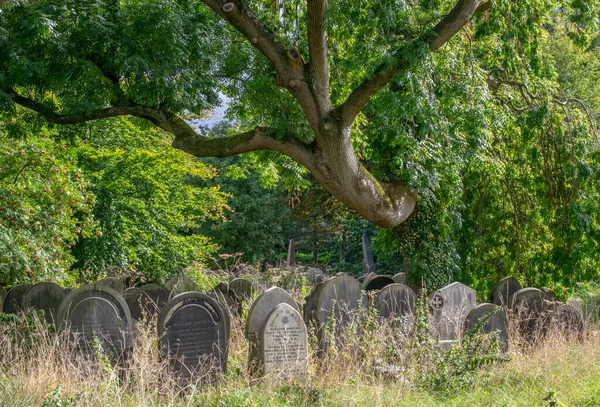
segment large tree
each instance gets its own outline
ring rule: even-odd
[[[488,42],[488,51],[480,55],[483,64],[517,73],[514,65],[494,66],[490,54],[514,52],[508,59],[523,60],[523,67],[535,69],[536,40],[545,15],[561,6],[574,11],[578,39],[585,35],[585,24],[595,23],[594,2],[535,0],[526,3],[501,0],[330,1],[320,0],[295,1],[189,0],[83,0],[7,1],[0,15],[0,98],[7,107],[18,105],[38,112],[51,124],[73,124],[110,117],[129,115],[143,118],[174,135],[172,146],[199,157],[225,157],[258,150],[274,150],[305,166],[322,186],[364,218],[384,228],[396,228],[414,213],[418,194],[407,178],[375,171],[362,159],[364,143],[380,143],[367,128],[381,122],[376,116],[396,114],[390,109],[364,111],[367,105],[396,79],[409,76],[464,29],[465,36],[458,43],[472,42],[471,34],[496,36]],[[189,115],[200,114],[218,104],[221,91],[231,98],[230,116],[236,120],[227,137],[212,136],[190,125]],[[454,75],[434,80],[454,81]],[[398,148],[398,144],[389,143],[388,150]],[[400,112],[405,106],[394,106]]]

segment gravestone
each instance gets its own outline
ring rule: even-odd
[[[159,344],[162,358],[168,360],[176,377],[184,383],[192,383],[199,379],[205,382],[213,382],[227,369],[228,345],[228,338],[224,313],[219,304],[210,296],[196,292],[187,292],[178,295],[170,300],[162,310],[158,320]]]
[[[509,276],[500,280],[497,284],[493,291],[492,296],[492,303],[501,306],[505,306],[511,309],[511,301],[514,294],[515,293],[522,288],[520,284],[517,279],[511,276]]]
[[[517,320],[516,329],[521,339],[532,344],[545,336],[548,328],[549,318],[545,301],[546,297],[542,291],[536,288],[523,288],[514,294],[511,302],[513,314]]]
[[[583,312],[583,310],[581,298],[576,297],[572,297],[567,300],[567,304],[572,306],[573,307],[582,315],[582,319],[584,319]]]
[[[505,311],[498,305],[494,304],[484,303],[477,306],[470,311],[465,320],[465,333],[470,333],[477,329],[480,333],[487,334],[495,333],[497,335],[498,343],[501,352],[505,353],[508,349],[508,323]]]
[[[135,296],[130,297],[128,303],[131,313],[131,317],[140,322],[144,316],[151,318],[157,316],[168,301],[170,292],[164,287],[157,284],[148,284],[143,286],[137,291],[135,292]]]
[[[227,283],[221,282],[214,287],[208,294],[210,296],[217,300],[224,310],[227,310],[229,314],[236,316],[240,316],[242,312],[242,300],[237,297],[236,293],[229,289],[229,285]]]
[[[551,302],[556,302],[558,301],[558,297],[556,295],[553,290],[547,287],[544,287],[540,289],[545,295],[545,300]]]
[[[272,287],[261,294],[255,301],[250,308],[246,321],[245,333],[246,337],[250,343],[248,367],[251,377],[260,372],[260,360],[259,356],[260,342],[260,333],[268,317],[275,308],[280,304],[287,304],[299,312],[299,308],[294,299],[288,292],[278,287]]]
[[[122,294],[124,290],[124,285],[122,281],[117,278],[113,277],[106,277],[96,282],[96,285],[105,286],[111,288],[116,291]]]
[[[93,344],[95,340],[99,341],[104,353],[113,364],[117,364],[125,360],[127,351],[132,347],[132,321],[128,306],[119,292],[105,285],[96,285],[82,286],[68,294],[60,305],[57,319],[60,332],[68,330],[71,340],[75,341],[77,351],[86,357],[95,358],[96,352]]]
[[[407,285],[407,277],[405,272],[401,272],[396,274],[391,278],[393,279],[395,283]]]
[[[459,282],[455,282],[447,286],[432,293],[429,303],[432,311],[432,318],[434,327],[437,333],[440,344],[446,348],[461,338],[463,330],[464,322],[468,314],[476,305],[476,291],[469,287]]]
[[[4,299],[6,296],[6,290],[2,287],[0,287],[0,312],[3,312],[3,307]]]
[[[390,284],[394,284],[394,280],[389,276],[377,275],[367,280],[363,283],[363,287],[364,291],[370,291],[379,290]]]
[[[559,306],[554,314],[554,319],[557,324],[559,330],[563,337],[569,340],[576,340],[583,343],[584,335],[584,322],[582,313],[579,310],[572,306],[567,304],[563,304]]]
[[[364,269],[366,273],[374,272],[375,266],[371,246],[371,238],[365,233],[363,233],[361,239],[362,244],[363,256]]]
[[[132,287],[125,289],[123,292],[123,297],[128,304],[132,299],[136,298],[139,294],[140,289],[136,287]]]
[[[380,317],[384,319],[405,317],[413,319],[416,306],[417,297],[413,290],[409,287],[403,284],[394,283],[386,286],[379,291],[374,298],[373,307],[377,310]]]
[[[198,291],[198,286],[194,280],[187,276],[184,272],[180,272],[175,276],[168,280],[163,286],[170,292],[171,297],[173,297],[184,292]]]
[[[249,280],[241,278],[235,278],[230,282],[228,287],[230,291],[234,293],[236,298],[241,301],[248,301],[252,300],[254,293],[254,288],[252,284]]]
[[[357,280],[345,274],[339,274],[334,277],[324,282],[318,286],[315,293],[314,304],[313,317],[317,330],[317,337],[319,345],[320,355],[324,356],[328,349],[329,345],[329,338],[326,337],[326,333],[325,326],[331,314],[335,322],[335,330],[334,334],[337,339],[340,334],[345,328],[355,317],[359,308],[366,306],[362,291],[360,282]]]
[[[23,295],[33,286],[30,284],[18,284],[9,289],[4,298],[3,308],[3,312],[7,314],[17,314],[23,310],[22,301]]]
[[[51,282],[42,282],[36,284],[29,288],[22,298],[22,304],[23,310],[44,310],[44,318],[46,322],[53,323],[57,316],[59,307],[66,294],[62,288],[56,284]]]
[[[325,275],[321,269],[312,267],[306,271],[307,280],[313,284],[317,284],[325,279]]]
[[[287,268],[291,268],[296,266],[296,257],[295,244],[293,239],[290,239],[289,243],[287,261]]]
[[[271,312],[265,321],[259,338],[260,348],[260,364],[263,375],[268,376],[278,381],[288,380],[294,377],[305,377],[308,372],[307,331],[302,318],[296,308],[286,303],[279,303]]]
[[[373,272],[370,272],[358,277],[357,280],[362,284],[363,288],[367,282],[368,283],[369,280],[377,276],[377,274]]]

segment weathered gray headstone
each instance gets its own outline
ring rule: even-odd
[[[514,294],[515,293],[522,288],[520,284],[517,279],[511,276],[509,276],[500,280],[497,284],[492,294],[492,302],[497,305],[504,306],[511,308],[510,302]]]
[[[554,314],[554,317],[560,331],[564,337],[570,340],[576,340],[583,343],[584,335],[584,322],[582,313],[576,308],[567,304],[563,304],[559,306]]]
[[[22,301],[23,295],[33,286],[30,284],[18,284],[9,289],[4,298],[3,312],[7,314],[17,314],[23,310]]]
[[[319,348],[322,356],[327,352],[329,345],[329,338],[327,338],[325,327],[330,315],[333,317],[335,324],[335,330],[334,334],[337,338],[347,325],[354,319],[359,308],[366,306],[366,301],[364,300],[360,282],[357,280],[345,274],[339,274],[334,277],[324,282],[317,287],[315,294],[314,303],[313,318],[317,327],[317,337],[319,344]]]
[[[236,278],[229,282],[229,290],[236,294],[235,295],[237,299],[243,301],[247,301],[251,300],[254,294],[254,288],[252,284],[249,280],[241,278]]]
[[[138,321],[142,320],[144,316],[151,318],[157,316],[168,301],[170,292],[164,287],[157,284],[148,284],[143,286],[137,291],[135,296],[132,296],[128,302],[132,318]]]
[[[306,272],[307,280],[314,284],[318,284],[316,283],[321,282],[325,279],[325,275],[321,269],[312,267],[313,268],[309,268]]]
[[[572,306],[574,308],[582,315],[582,319],[585,319],[583,315],[583,308],[581,298],[576,297],[572,297],[567,300],[567,304]]]
[[[259,372],[260,368],[259,350],[260,348],[260,334],[265,322],[272,311],[280,304],[287,304],[299,312],[298,305],[292,296],[286,291],[278,287],[272,287],[261,294],[255,301],[249,310],[246,322],[245,334],[250,343],[249,356],[249,371],[252,376]]]
[[[139,291],[140,289],[136,287],[132,287],[125,289],[123,292],[123,297],[127,303],[138,296],[139,295]]]
[[[393,279],[395,283],[407,285],[407,277],[405,272],[401,272],[396,274],[391,278]]]
[[[228,352],[228,339],[224,314],[219,304],[210,296],[196,292],[186,292],[171,299],[161,312],[158,323],[160,347],[162,357],[168,359],[176,377],[186,383],[192,383],[198,380],[205,382],[212,382],[220,376],[222,372],[226,372]]]
[[[374,298],[373,307],[377,310],[380,317],[384,319],[397,318],[406,318],[410,327],[414,321],[414,314],[416,307],[417,296],[411,288],[403,284],[394,283],[386,286],[379,291]]]
[[[549,316],[547,312],[547,304],[545,303],[546,295],[540,290],[536,288],[523,288],[514,294],[512,300],[512,306],[513,314],[517,319],[516,329],[521,339],[527,342],[533,343],[544,336],[546,334],[549,321]]]
[[[366,273],[374,272],[375,266],[371,246],[371,238],[364,232],[361,238],[362,245],[364,269]]]
[[[77,350],[85,356],[94,358],[96,351],[92,342],[97,340],[108,358],[114,364],[124,361],[126,353],[131,347],[132,337],[132,321],[128,306],[120,293],[110,287],[96,284],[81,287],[69,293],[59,307],[57,320],[60,331],[68,330],[72,339],[76,341]]]
[[[545,295],[546,302],[547,301],[552,302],[556,302],[558,301],[558,297],[556,295],[553,290],[547,287],[544,287],[540,289]]]
[[[369,280],[362,284],[365,291],[370,291],[379,290],[390,284],[394,284],[394,280],[391,277],[382,275],[378,275],[368,279]]]
[[[286,303],[280,303],[274,308],[265,321],[259,338],[260,348],[260,364],[263,374],[279,381],[287,380],[293,377],[306,376],[308,369],[307,332],[305,324],[296,308]]]
[[[46,322],[53,323],[57,316],[59,307],[66,294],[62,288],[56,284],[51,282],[42,282],[36,284],[29,288],[22,298],[22,302],[23,310],[44,310],[44,318]]]
[[[198,291],[198,286],[194,280],[187,276],[184,272],[180,272],[175,276],[168,280],[164,285],[166,289],[170,291],[171,298],[184,292]]]
[[[122,281],[115,277],[106,277],[96,282],[96,285],[105,286],[113,289],[122,294],[124,290],[124,285]]]
[[[295,244],[293,239],[290,239],[289,243],[287,261],[287,268],[291,268],[296,266],[296,257]]]
[[[461,338],[463,330],[464,322],[468,314],[476,305],[476,291],[469,287],[459,282],[455,282],[443,288],[433,292],[429,301],[432,312],[432,317],[434,326],[438,335],[439,341],[442,346],[448,346]]]
[[[465,332],[471,332],[478,328],[478,332],[485,334],[495,333],[497,335],[499,348],[504,354],[508,349],[508,323],[505,311],[498,305],[494,304],[484,303],[477,306],[470,311],[466,318],[465,325]]]

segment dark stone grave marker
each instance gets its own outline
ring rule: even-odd
[[[511,276],[509,276],[500,280],[497,284],[493,291],[492,296],[492,302],[497,305],[506,307],[511,308],[511,301],[514,294],[515,293],[522,288],[520,284],[517,279]]]
[[[87,357],[95,358],[95,351],[92,344],[94,340],[98,340],[104,353],[114,365],[125,360],[126,352],[131,348],[132,336],[132,321],[128,307],[124,299],[119,292],[107,286],[95,284],[82,287],[70,292],[61,304],[58,313],[59,332],[68,330],[71,338],[76,342],[77,350]]]
[[[187,292],[178,295],[170,300],[161,312],[158,324],[160,347],[162,357],[169,360],[176,377],[185,383],[192,383],[200,379],[204,382],[213,382],[227,369],[228,345],[228,337],[224,313],[219,304],[210,296],[196,292]]]
[[[123,282],[119,279],[115,277],[106,277],[96,282],[96,285],[105,286],[111,288],[116,291],[122,294],[124,290],[124,286]]]
[[[416,307],[417,297],[413,290],[409,287],[403,284],[394,283],[386,286],[377,293],[374,299],[373,306],[378,312],[381,319],[405,318],[407,322],[406,327],[408,332],[411,328],[414,322],[414,314]]]
[[[62,288],[56,284],[51,282],[42,282],[34,285],[26,291],[22,298],[22,304],[23,310],[44,310],[44,318],[46,322],[53,323],[58,315],[58,309],[62,301],[66,296],[66,294]]]
[[[235,298],[241,301],[248,301],[252,300],[254,293],[254,288],[252,284],[249,280],[241,278],[235,278],[229,282],[229,291],[235,293]]]
[[[377,275],[370,278],[363,283],[363,287],[364,291],[370,291],[379,290],[390,284],[394,284],[394,280],[391,277],[382,275]]]
[[[584,335],[584,322],[582,313],[576,308],[567,304],[562,304],[557,309],[554,315],[554,318],[562,335],[569,340],[576,340],[583,343]]]
[[[289,243],[287,261],[287,265],[286,263],[287,268],[291,268],[296,266],[296,258],[295,243],[293,239],[290,239]]]
[[[141,287],[136,293],[136,295],[131,297],[128,303],[131,313],[131,317],[140,322],[145,314],[149,318],[158,315],[169,299],[169,291],[163,286],[156,284],[148,284]]]
[[[505,353],[508,349],[508,323],[505,311],[498,305],[494,304],[485,303],[477,306],[470,311],[465,320],[465,332],[473,332],[479,325],[479,332],[485,334],[496,333],[498,340],[498,344],[500,348],[501,352]]]
[[[374,272],[375,266],[371,246],[371,238],[365,233],[363,233],[361,239],[363,253],[363,257],[364,269],[366,273]]]
[[[22,296],[33,286],[30,284],[18,284],[9,289],[4,298],[3,312],[7,314],[17,314],[23,310],[22,303]]]
[[[180,272],[175,276],[168,280],[163,286],[170,292],[171,298],[179,294],[186,292],[198,291],[198,286],[194,280],[187,276],[184,272]]]
[[[546,296],[543,291],[536,288],[524,288],[513,294],[512,305],[513,314],[517,319],[516,325],[517,331],[522,339],[528,342],[533,343],[545,336],[548,328],[549,318],[546,301]]]

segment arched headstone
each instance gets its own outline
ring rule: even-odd
[[[7,314],[17,314],[23,310],[22,301],[23,295],[33,286],[30,284],[18,284],[9,289],[4,298],[3,312]]]
[[[545,294],[545,297],[546,301],[553,302],[557,302],[558,300],[558,298],[554,291],[550,288],[546,287],[544,287],[540,290]]]
[[[429,301],[431,309],[434,326],[438,335],[441,346],[449,346],[456,341],[460,339],[463,331],[464,322],[468,314],[476,306],[476,291],[469,287],[459,282],[455,282],[447,286],[432,293]]]
[[[49,323],[54,322],[57,316],[59,307],[66,294],[62,288],[56,284],[51,282],[42,282],[36,284],[29,288],[22,298],[22,302],[23,310],[44,310],[44,319]]]
[[[473,332],[477,327],[480,333],[487,334],[495,333],[497,335],[499,348],[504,354],[508,349],[508,323],[506,314],[500,306],[495,304],[484,303],[477,306],[470,311],[465,320],[465,332]]]
[[[122,294],[124,290],[124,286],[123,282],[119,279],[115,277],[106,277],[96,282],[96,285],[105,286],[110,288]]]
[[[307,280],[312,283],[316,284],[323,281],[325,279],[325,275],[321,269],[313,267],[310,267],[306,272]]]
[[[125,360],[126,352],[131,348],[132,336],[132,321],[128,306],[120,293],[108,286],[95,284],[81,287],[68,294],[60,306],[57,319],[60,331],[68,330],[77,344],[78,351],[87,356],[94,357],[96,352],[92,344],[94,340],[98,340],[105,354],[114,365]]]
[[[414,314],[416,307],[417,297],[413,290],[409,287],[403,284],[394,283],[386,286],[377,293],[374,299],[373,306],[378,312],[380,317],[384,319],[397,318],[405,318],[407,321],[407,328],[410,329],[414,321]]]
[[[341,332],[354,318],[359,307],[367,306],[364,300],[361,285],[359,281],[345,274],[339,274],[334,277],[324,282],[318,286],[315,295],[313,316],[317,329],[317,338],[319,343],[319,347],[322,356],[326,353],[329,345],[329,340],[326,336],[325,327],[330,315],[334,318],[336,331],[334,333],[337,338]]]
[[[512,306],[513,314],[517,319],[517,331],[522,339],[528,342],[532,343],[545,336],[547,329],[549,320],[549,316],[547,312],[546,295],[540,290],[536,288],[523,288],[514,294],[512,300]]]
[[[259,341],[260,345],[260,366],[263,374],[271,377],[278,381],[286,380],[293,377],[306,376],[308,369],[307,334],[306,327],[297,309],[286,303],[280,303],[269,314],[262,327]]]
[[[140,289],[136,287],[132,287],[125,289],[123,292],[123,297],[127,303],[138,296],[139,294]]]
[[[182,293],[187,292],[198,291],[198,286],[194,280],[187,276],[184,272],[180,272],[175,276],[168,280],[164,285],[166,289],[170,291],[172,297]]]
[[[237,299],[243,301],[247,301],[252,300],[254,293],[254,288],[252,284],[249,280],[241,278],[236,278],[229,282],[229,291],[234,292]]]
[[[278,287],[272,287],[261,294],[255,301],[249,310],[246,322],[245,334],[250,343],[249,354],[249,371],[251,375],[255,375],[259,371],[260,365],[259,357],[260,341],[260,333],[270,313],[280,304],[287,304],[299,312],[298,306],[292,296],[286,291]]]
[[[497,284],[493,291],[492,296],[492,303],[501,306],[505,306],[511,308],[510,302],[514,294],[515,293],[522,288],[520,284],[517,279],[511,276],[509,276],[500,280]]]
[[[367,291],[374,291],[379,290],[390,284],[394,284],[394,280],[391,277],[382,275],[378,275],[371,278],[363,284],[364,290]]]
[[[401,272],[396,274],[391,278],[393,279],[395,283],[407,285],[407,277],[405,272]]]
[[[141,287],[134,297],[131,298],[128,303],[131,313],[132,318],[140,322],[145,315],[149,317],[157,316],[168,301],[169,299],[169,291],[163,286],[156,284],[148,284]]]
[[[228,352],[228,339],[224,314],[219,304],[210,296],[196,292],[187,292],[178,295],[170,300],[160,313],[158,324],[160,347],[162,357],[169,360],[176,377],[188,383],[200,378],[212,383],[222,372],[226,372]]]

